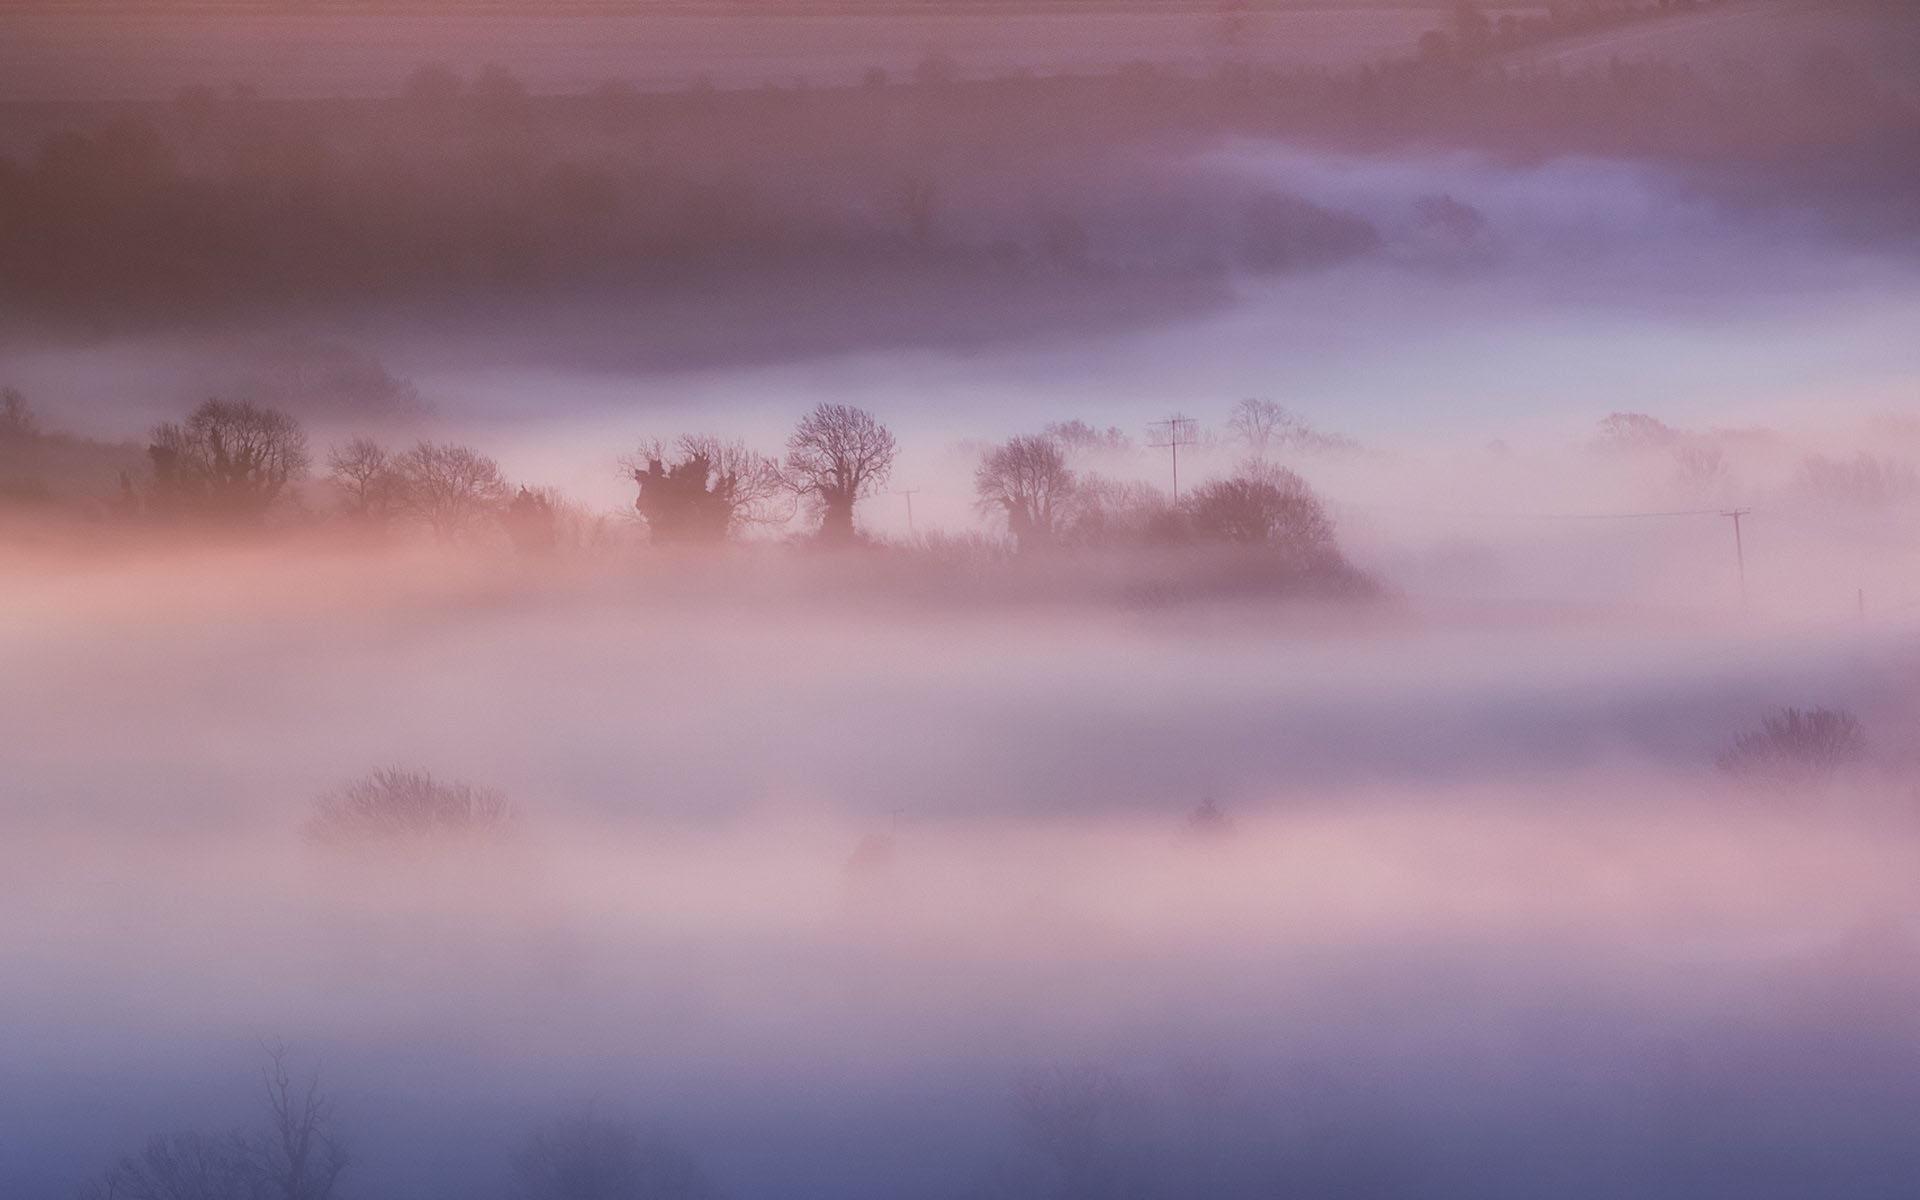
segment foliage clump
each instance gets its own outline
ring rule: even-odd
[[[1802,709],[1789,707],[1764,718],[1760,728],[1740,734],[1716,762],[1719,768],[1742,783],[1779,791],[1801,790],[1825,784],[1865,759],[1867,746],[1863,725],[1850,711],[1825,708]]]
[[[305,831],[312,841],[327,845],[491,838],[503,833],[512,821],[512,808],[503,793],[458,781],[444,781],[423,770],[390,768],[377,771],[319,799]]]

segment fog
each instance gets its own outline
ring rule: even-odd
[[[948,1198],[952,1200],[1906,1196],[1920,1172],[1920,881],[1920,255],[1911,94],[1859,30],[1908,27],[1871,4],[1832,24],[1767,0],[1680,7],[1350,10],[1105,13],[790,16],[805,36],[739,14],[181,13],[7,14],[0,133],[0,1196],[189,1200]],[[1701,31],[1735,30],[1761,67],[1704,66]]]
[[[1280,617],[1235,607],[1156,611],[996,608],[918,598],[821,601],[818,581],[786,578],[743,597],[723,575],[659,591],[627,576],[546,581],[433,561],[221,558],[70,573],[13,591],[7,604],[6,990],[9,1176],[25,1194],[54,1194],[113,1146],[189,1121],[219,1126],[245,1106],[259,1038],[290,1038],[339,1096],[363,1194],[497,1194],[506,1140],[552,1112],[585,1105],[665,1123],[738,1194],[973,1194],[994,1167],[1026,1171],[1015,1081],[1054,1064],[1111,1069],[1131,1098],[1114,1146],[1167,1173],[1211,1145],[1226,1194],[1264,1194],[1295,1179],[1421,1195],[1680,1187],[1695,1176],[1787,1196],[1817,1177],[1872,1181],[1905,1170],[1912,1105],[1911,783],[1868,781],[1810,807],[1731,792],[1710,767],[1725,738],[1777,701],[1842,703],[1864,714],[1894,757],[1913,718],[1913,623],[1814,632],[1701,621],[1504,619],[1495,612]],[[311,799],[374,765],[419,764],[504,788],[517,808],[515,837],[487,847],[356,857],[300,839]],[[1187,812],[1211,796],[1233,817],[1229,834],[1189,832]],[[893,841],[863,867],[854,849],[875,833]],[[1760,1141],[1787,1160],[1761,1173],[1750,1164]]]

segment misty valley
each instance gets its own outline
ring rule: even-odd
[[[0,10],[0,475],[0,1196],[58,1200],[1281,1200],[1906,1197],[1920,1178],[1920,14],[1878,0],[1216,5],[704,5],[88,1]]]

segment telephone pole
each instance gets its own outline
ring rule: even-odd
[[[1182,446],[1189,446],[1196,443],[1197,421],[1193,418],[1177,413],[1166,419],[1149,423],[1149,428],[1156,431],[1150,445],[1156,448],[1169,448],[1172,456],[1172,499],[1177,504],[1179,497],[1178,474],[1178,449]]]
[[[914,535],[914,523],[912,497],[922,489],[902,489],[895,492],[905,497],[906,503],[908,529],[910,540]]]
[[[1724,511],[1720,515],[1732,519],[1736,546],[1736,555],[1741,603],[1744,608],[1748,602],[1748,595],[1744,564],[1744,554],[1741,522],[1743,517],[1751,513],[1751,508],[1738,508]]]

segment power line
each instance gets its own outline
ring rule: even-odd
[[[914,537],[914,522],[912,497],[922,490],[916,489],[899,489],[894,493],[905,497],[909,538]]]
[[[1162,440],[1149,441],[1149,445],[1155,448],[1170,448],[1172,455],[1172,499],[1177,505],[1179,498],[1178,475],[1178,448],[1197,444],[1197,419],[1176,413],[1163,420],[1149,423],[1149,429],[1162,431],[1155,435]]]
[[[1744,552],[1741,522],[1743,517],[1751,514],[1751,508],[1736,508],[1722,512],[1720,515],[1732,519],[1736,549],[1740,594],[1743,607],[1748,603],[1748,597],[1744,563]]]
[[[1592,521],[1700,517],[1722,517],[1728,515],[1726,510],[1719,509],[1582,513],[1542,513],[1442,510],[1421,507],[1361,504],[1348,504],[1344,507],[1374,511],[1469,519],[1543,521]]]

